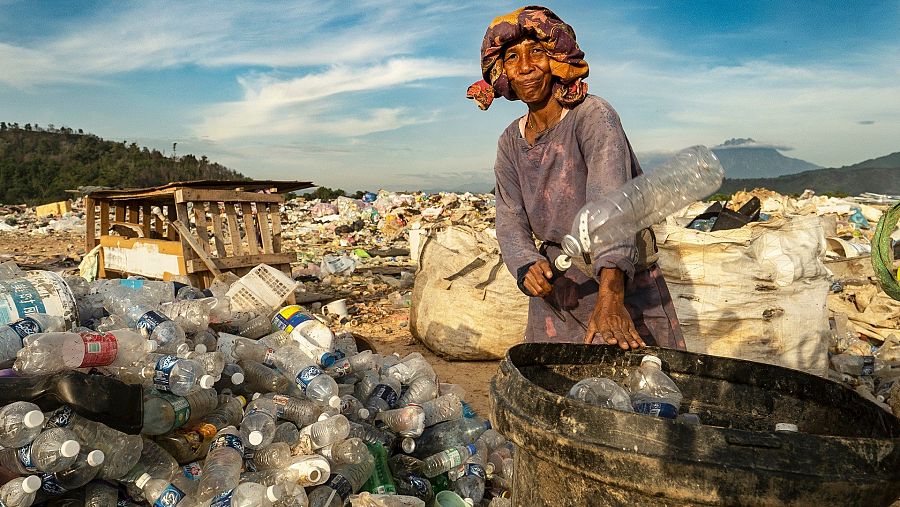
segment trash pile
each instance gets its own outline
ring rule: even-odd
[[[83,233],[85,226],[83,207],[83,201],[80,199],[74,203],[73,210],[51,215],[42,215],[36,212],[40,207],[36,208],[23,205],[0,205],[0,232],[26,232],[30,234],[47,234],[55,232]]]
[[[178,283],[135,279],[87,281],[40,271],[22,272],[8,262],[0,268],[0,356],[4,369],[0,381],[0,470],[7,476],[0,494],[4,506],[54,505],[130,506],[344,506],[507,505],[513,470],[512,445],[464,402],[465,393],[459,385],[441,383],[422,354],[381,356],[346,331],[335,334],[323,320],[298,305],[283,305],[296,288],[296,281],[263,264],[241,278],[226,272],[204,290]]]

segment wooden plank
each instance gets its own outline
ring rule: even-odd
[[[217,277],[221,275],[221,272],[214,263],[201,243],[197,239],[179,219],[171,223],[178,231],[182,239],[182,243],[186,243],[200,259],[207,270],[211,272]],[[210,244],[208,242],[204,245],[208,248]],[[188,271],[196,272],[196,271],[188,268]],[[186,264],[191,261],[186,260]]]
[[[110,211],[109,202],[105,200],[100,202],[100,228],[99,235],[101,236],[108,235],[109,233]]]
[[[186,203],[177,203],[175,206],[177,214],[177,220],[173,221],[170,220],[169,225],[176,230],[178,238],[181,243],[185,262],[191,259],[198,258],[187,242],[183,237],[182,233],[173,225],[176,221],[180,221],[183,224],[189,224],[189,216]]]
[[[240,233],[237,221],[237,217],[234,203],[228,202],[224,202],[225,212],[228,224],[227,223],[232,246],[232,255],[237,256],[243,255],[242,239]]]
[[[141,222],[143,233],[143,237],[148,238],[150,237],[152,213],[151,215],[151,204],[144,204],[142,207],[142,211]]]
[[[246,267],[254,267],[259,264],[278,265],[285,265],[296,259],[295,253],[281,253],[279,254],[268,254],[246,255],[238,257],[211,258],[211,262],[219,269],[224,270],[233,270]],[[185,263],[191,273],[206,269],[205,263],[198,259],[193,259]]]
[[[123,222],[125,221],[125,205],[120,203],[115,205],[114,218],[116,221]]]
[[[212,217],[213,231],[213,237],[216,248],[217,256],[220,258],[224,258],[228,256],[225,248],[223,224],[220,206],[218,202],[210,202],[210,212]]]
[[[140,210],[140,204],[129,204],[127,208],[127,217],[126,221],[130,223],[136,224],[140,224],[140,216],[139,218]]]
[[[263,202],[275,202],[280,203],[284,201],[284,197],[278,194],[266,194],[251,192],[246,192],[227,190],[209,190],[186,188],[180,188],[175,193],[175,197],[176,203],[187,202],[202,201],[236,202],[240,203]]]
[[[86,215],[85,252],[87,253],[97,245],[96,237],[96,232],[95,228],[96,226],[95,203],[94,199],[89,198],[85,198],[84,203],[86,211]]]
[[[270,210],[269,210],[272,223],[272,235],[273,253],[280,253],[282,250],[282,230],[280,206],[276,204],[270,206]]]
[[[248,245],[249,254],[254,255],[260,254],[258,245],[257,232],[255,225],[256,220],[255,220],[250,203],[245,202],[240,204],[243,214],[243,223]]]
[[[271,233],[266,206],[261,203],[256,203],[256,216],[262,242],[263,253],[273,253],[273,246]]]
[[[208,253],[210,251],[210,247],[208,231],[208,224],[206,214],[205,203],[201,202],[193,202],[193,209],[195,220],[195,234],[199,245],[203,247],[204,252]]]
[[[165,207],[166,209],[166,216],[168,219],[166,227],[166,238],[169,240],[177,240],[177,233],[171,223],[172,222],[178,219],[176,210],[176,206],[174,204],[170,204]]]

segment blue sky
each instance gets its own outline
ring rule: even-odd
[[[112,140],[128,140],[170,152],[177,141],[179,154],[203,155],[256,178],[299,179],[349,189],[490,187],[497,136],[525,108],[500,98],[486,113],[464,98],[466,85],[480,78],[479,47],[488,21],[523,4],[509,2],[406,0],[255,2],[44,2],[0,0],[0,120],[80,128]],[[785,154],[825,166],[842,166],[900,150],[900,1],[605,1],[585,0],[545,2],[574,28],[591,68],[588,85],[617,109],[636,152],[649,157],[695,144],[716,145],[731,137],[751,137],[760,142],[790,148]]]

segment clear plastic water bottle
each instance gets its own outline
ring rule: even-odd
[[[334,464],[351,464],[360,463],[366,456],[369,452],[364,442],[359,438],[353,437],[331,444],[320,449],[319,453],[326,457]]]
[[[76,461],[80,448],[80,443],[76,440],[77,436],[71,431],[63,428],[51,428],[44,431],[31,442],[19,448],[5,448],[0,451],[0,465],[19,474],[26,474],[39,472],[52,473],[64,470],[72,466]]]
[[[422,473],[427,477],[432,478],[464,463],[473,455],[477,452],[476,446],[472,444],[454,447],[429,456],[424,459],[425,467]]]
[[[349,422],[345,416],[339,414],[314,423],[300,429],[300,440],[295,448],[302,454],[311,454],[314,450],[319,449],[333,443],[341,441],[347,438],[350,432]]]
[[[335,334],[335,337],[333,341],[333,350],[337,353],[339,353],[345,357],[350,357],[360,353],[357,346],[356,339],[352,333],[347,331],[343,331]]]
[[[365,422],[362,423],[350,422],[350,437],[360,438],[364,443],[379,443],[388,449],[393,449],[398,439],[397,435],[389,431],[383,430]]]
[[[286,443],[290,448],[299,441],[299,436],[300,436],[298,427],[292,422],[285,421],[278,424],[276,427],[275,435],[273,439],[273,443],[280,442]]]
[[[84,507],[117,507],[119,500],[118,490],[107,482],[94,480],[90,482],[85,486]]]
[[[108,333],[90,332],[75,333],[67,332],[59,332],[34,335],[19,352],[14,367],[19,372],[27,375],[48,374],[63,371],[68,369],[98,367],[113,365],[127,366],[139,360],[156,349],[156,344],[129,330],[119,330]]]
[[[628,392],[611,379],[600,377],[590,377],[582,380],[573,385],[568,394],[568,397],[592,405],[628,412],[634,412]]]
[[[317,366],[310,365],[298,370],[292,370],[296,371],[295,378],[297,387],[310,399],[324,403],[334,408],[340,407],[339,390],[336,381]]]
[[[275,403],[277,411],[276,414],[278,418],[291,422],[298,428],[304,427],[317,421],[323,412],[323,406],[317,402],[307,399],[297,398],[285,395],[271,393],[267,393],[261,396],[264,398],[270,399]]]
[[[276,425],[276,419],[278,410],[275,402],[270,399],[261,397],[254,400],[248,404],[247,409],[240,425],[241,436],[246,448],[253,449],[260,449],[270,444],[274,437]]]
[[[143,437],[143,448],[138,463],[127,475],[120,479],[120,482],[133,483],[142,475],[145,473],[149,474],[152,478],[170,481],[179,472],[181,467],[172,455],[154,441],[146,437]]]
[[[376,370],[380,368],[380,364],[381,356],[375,354],[368,350],[351,356],[347,356],[337,360],[328,370],[328,373],[335,378],[340,378],[353,373],[357,373],[368,370]]]
[[[668,216],[686,206],[715,192],[723,181],[724,171],[719,161],[709,149],[703,146],[694,146],[680,152],[673,158],[654,170],[630,180],[617,189],[607,193],[588,203],[576,214],[570,233],[562,242],[564,252],[571,257],[580,257],[582,253],[595,251],[631,238],[640,230],[662,221]]]
[[[182,397],[153,389],[145,394],[144,404],[142,433],[148,435],[161,435],[181,427],[215,409],[218,403],[216,392],[212,389],[201,389]]]
[[[267,346],[259,342],[241,337],[234,340],[232,355],[237,361],[252,361],[260,363],[270,368],[275,366],[274,359],[274,355],[275,349]]]
[[[21,447],[34,440],[41,432],[44,421],[44,416],[37,405],[24,401],[17,401],[0,408],[0,447]]]
[[[464,418],[446,422],[427,428],[416,441],[416,449],[412,454],[417,457],[422,458],[435,453],[458,446],[474,443],[483,433],[491,427],[490,422],[479,418]]]
[[[210,447],[209,451],[203,465],[203,474],[197,489],[196,498],[201,501],[205,501],[236,487],[240,479],[240,472],[243,462],[244,447],[238,431],[233,427],[226,427],[218,432]]]
[[[293,341],[289,334],[281,330],[275,330],[275,331],[257,340],[257,342],[269,348],[277,349],[289,344]]]
[[[352,421],[366,421],[369,417],[369,412],[355,396],[347,394],[340,397],[341,401],[340,412]]]
[[[70,429],[77,435],[78,439],[88,447],[101,450],[106,457],[98,473],[98,479],[117,479],[123,476],[134,467],[140,458],[143,447],[143,441],[140,436],[126,434],[76,414],[70,406],[62,406],[47,417],[46,427],[50,428],[57,427]]]
[[[414,352],[403,358],[401,362],[387,368],[386,374],[399,380],[402,384],[407,385],[411,384],[415,379],[422,378],[436,379],[436,375],[432,367],[420,352]]]
[[[194,351],[184,355],[184,358],[194,360],[202,365],[206,374],[216,379],[220,379],[226,363],[224,354],[219,351],[204,352]]]
[[[205,373],[205,368],[198,362],[169,355],[150,354],[147,359],[151,360],[142,367],[128,368],[116,370],[117,373],[124,373],[123,380],[136,376],[146,385],[151,385],[158,390],[168,392],[180,396],[184,396],[200,389],[210,389],[214,384],[214,377]]]
[[[160,309],[161,313],[174,322],[187,334],[192,334],[200,332],[208,328],[210,321],[210,315],[212,310],[218,302],[215,298],[205,298],[201,299],[188,299],[171,302],[160,305]]]
[[[201,459],[206,456],[208,445],[219,431],[229,426],[238,426],[243,416],[243,408],[246,403],[243,397],[234,397],[222,394],[219,398],[219,406],[214,410],[187,428],[157,438],[157,442],[180,463]]]
[[[205,329],[192,335],[191,335],[188,341],[192,349],[196,351],[199,347],[203,347],[199,350],[208,351],[217,350],[218,338],[218,334],[214,331],[210,329]],[[226,354],[226,362],[230,362],[230,359]]]
[[[29,316],[7,324],[0,325],[0,366],[8,368],[16,358],[17,352],[22,349],[24,339],[31,335],[42,333],[65,331],[66,325],[65,320],[61,317],[43,314],[31,314]]]
[[[412,404],[401,408],[381,412],[377,415],[376,419],[381,421],[393,431],[404,437],[413,438],[420,436],[424,430],[426,415],[424,409],[418,405]]]
[[[406,390],[400,397],[398,401],[398,406],[404,406],[411,403],[416,404],[423,405],[434,399],[438,396],[438,386],[434,379],[424,377],[420,377],[412,381],[408,386]]]
[[[272,469],[279,469],[287,467],[292,461],[291,446],[284,442],[274,442],[254,452],[253,464],[257,471]]]
[[[181,467],[172,480],[172,484],[182,491],[187,495],[195,496],[196,492],[202,472],[202,464],[198,462],[191,462]]]
[[[238,334],[253,339],[258,339],[272,331],[272,326],[271,322],[272,318],[271,313],[267,313],[254,317],[238,327]]]
[[[242,367],[235,363],[226,363],[223,368],[220,380],[217,381],[214,387],[217,391],[221,391],[225,389],[231,389],[238,388],[245,382],[245,374]]]
[[[359,374],[359,380],[355,387],[355,397],[359,400],[368,400],[377,385],[380,381],[380,375],[376,372],[371,370],[367,370]]]
[[[41,488],[46,494],[54,496],[61,495],[68,491],[74,490],[83,486],[95,478],[99,471],[99,467],[103,464],[105,457],[102,451],[82,447],[73,466],[64,471],[60,471],[50,474],[43,474],[41,478],[42,482]]]
[[[341,465],[334,470],[326,483],[315,488],[309,495],[309,507],[342,507],[348,500],[351,494],[359,491],[362,486],[374,470],[374,460],[370,453],[365,460],[357,464]]]
[[[391,376],[382,376],[379,383],[374,388],[366,403],[366,407],[369,411],[370,415],[370,419],[373,418],[380,412],[391,409],[396,407],[400,396],[402,386],[399,380]]]
[[[171,483],[165,480],[152,478],[150,474],[144,474],[135,482],[136,486],[142,490],[144,496],[150,504],[155,506],[174,507],[178,505],[191,505],[191,501],[183,491]]]
[[[484,497],[487,475],[484,460],[476,454],[469,459],[464,465],[464,470],[461,476],[453,482],[453,490],[461,497],[465,499],[471,499],[474,505],[479,505]]]
[[[284,495],[284,487],[280,485],[265,486],[257,483],[249,482],[243,482],[233,490],[213,499],[209,507],[270,507],[279,499]]]
[[[244,472],[241,476],[241,482],[255,482],[266,485],[283,484],[293,483],[305,487],[315,486],[324,483],[328,478],[331,469],[327,460],[321,456],[312,455],[308,456],[294,456],[291,463],[286,468],[265,470],[254,472]]]
[[[0,503],[6,507],[30,507],[34,501],[36,493],[41,486],[41,480],[38,476],[30,475],[29,476],[16,478],[8,482],[0,487]]]
[[[259,392],[274,392],[278,393],[287,391],[291,383],[286,377],[275,370],[255,361],[247,360],[241,360],[238,364],[242,369],[244,373],[244,382],[249,390]]]
[[[462,402],[456,394],[450,393],[425,402],[421,405],[425,415],[424,422],[424,426],[429,427],[444,422],[462,418],[463,414]]]
[[[106,294],[104,301],[108,311],[124,316],[130,327],[137,330],[146,338],[158,342],[161,350],[167,353],[175,353],[180,345],[185,344],[186,338],[184,330],[173,321],[161,313],[155,310],[156,305],[137,295],[126,290],[112,290]]]
[[[682,398],[682,394],[672,379],[662,371],[662,361],[655,356],[647,355],[642,358],[640,367],[632,372],[629,378],[629,386],[632,394],[631,401],[635,412],[666,418],[673,419],[677,417],[679,408]]]

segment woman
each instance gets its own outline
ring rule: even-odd
[[[614,189],[642,172],[613,108],[602,98],[587,94],[588,65],[577,44],[573,29],[544,7],[526,7],[495,19],[488,28],[482,46],[482,81],[471,86],[468,95],[486,110],[496,93],[510,100],[521,100],[528,106],[527,114],[510,124],[500,137],[496,165],[497,236],[505,263],[530,299],[526,341],[603,343],[627,349],[651,345],[684,349],[684,341],[666,284],[653,259],[655,249],[650,232],[636,235],[639,241],[629,241],[593,252],[588,268],[568,270],[563,277],[554,277],[549,261],[560,254],[559,243],[570,230],[575,215],[588,200]],[[534,237],[543,242],[540,249],[535,245]]]

